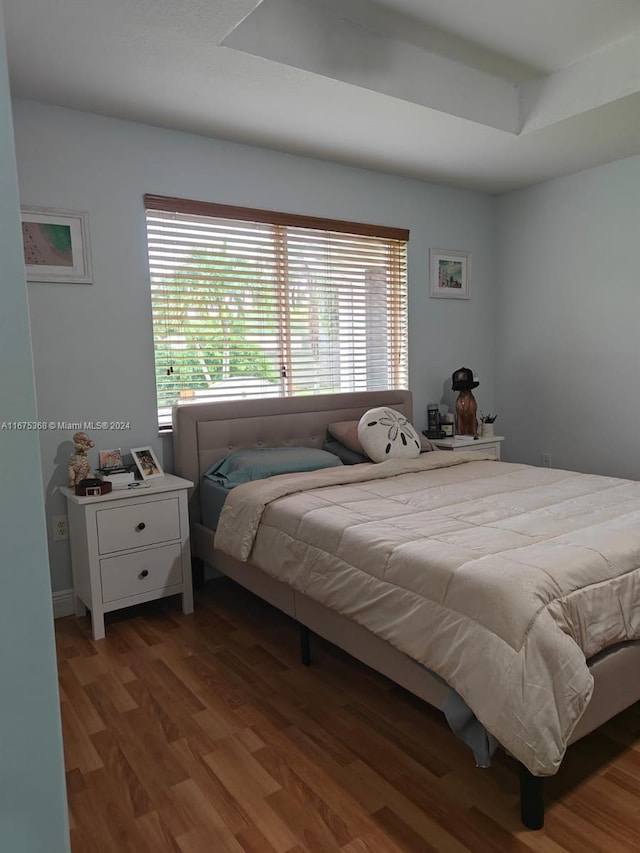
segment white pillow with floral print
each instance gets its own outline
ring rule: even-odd
[[[367,456],[374,462],[381,462],[387,459],[400,458],[417,458],[422,450],[419,435],[407,418],[399,412],[387,406],[383,406],[368,410],[360,420],[358,426],[358,437]]]

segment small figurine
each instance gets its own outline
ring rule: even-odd
[[[70,458],[68,471],[69,481],[68,486],[72,489],[81,481],[90,477],[90,464],[87,455],[87,450],[94,447],[94,442],[88,437],[87,433],[81,431],[74,434],[72,438],[75,448],[75,452]]]
[[[477,411],[477,404],[472,389],[478,386],[479,382],[474,380],[473,372],[465,366],[454,372],[452,378],[452,389],[460,392],[456,401],[456,434],[461,435],[467,435],[477,437],[478,432]]]

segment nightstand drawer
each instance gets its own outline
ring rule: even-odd
[[[102,599],[105,604],[110,602],[155,590],[181,584],[183,580],[182,567],[182,548],[180,544],[173,544],[167,546],[99,560],[102,586]]]
[[[467,452],[481,452],[488,455],[492,455],[498,457],[499,446],[496,444],[486,444],[475,447],[473,446],[467,446],[463,449]]]
[[[96,513],[99,553],[104,554],[157,544],[177,539],[181,537],[178,498],[175,497],[156,501],[103,509]]]

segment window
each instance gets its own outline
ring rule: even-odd
[[[171,425],[171,406],[182,402],[401,388],[407,386],[407,333],[406,230],[306,217],[147,195],[146,202],[159,426]]]

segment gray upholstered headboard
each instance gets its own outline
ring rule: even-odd
[[[403,413],[408,419],[412,420],[412,392],[406,390],[374,391],[222,402],[187,404],[173,407],[173,444],[175,473],[192,481],[196,484],[190,499],[191,522],[200,522],[198,494],[201,475],[215,462],[235,450],[271,446],[297,446],[322,447],[325,437],[327,424],[339,421],[359,419],[368,409],[383,405],[389,406]]]

